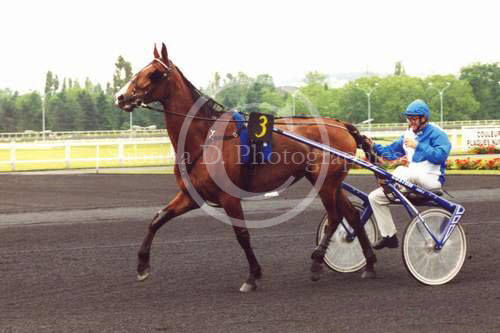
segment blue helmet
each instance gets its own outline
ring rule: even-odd
[[[428,105],[422,100],[418,99],[409,104],[406,110],[403,114],[406,116],[424,116],[428,121],[430,116],[430,111]]]

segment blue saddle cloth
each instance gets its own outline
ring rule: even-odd
[[[264,143],[260,145],[254,145],[255,149],[253,151],[251,148],[251,144],[247,126],[245,126],[245,117],[241,113],[237,112],[233,112],[232,119],[236,121],[236,123],[240,139],[240,151],[241,157],[240,161],[244,164],[256,163],[261,162],[269,162],[272,152],[272,142]],[[261,161],[256,161],[254,157],[261,157]]]

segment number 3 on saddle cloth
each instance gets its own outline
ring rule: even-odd
[[[232,119],[237,121],[237,127],[240,138],[240,151],[241,157],[240,161],[245,165],[250,166],[262,163],[269,162],[272,152],[272,130],[274,123],[274,116],[270,115],[253,112],[249,114],[248,127],[245,126],[245,118],[240,112],[234,112],[232,118]]]

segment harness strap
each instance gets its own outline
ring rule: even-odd
[[[180,113],[173,111],[167,111],[150,106],[146,104],[139,105],[139,107],[143,108],[162,113],[166,113],[186,118],[190,118],[198,120],[211,121],[225,122],[230,123],[236,123],[241,122],[248,123],[248,120],[233,120],[235,119],[227,120],[223,120],[214,118],[210,118],[192,115],[188,115]],[[313,125],[330,127],[342,129],[348,131],[345,127],[339,125],[331,124],[311,122],[293,122],[289,123],[285,122],[276,122],[273,124],[277,125],[300,126]],[[298,117],[299,119],[302,117]]]

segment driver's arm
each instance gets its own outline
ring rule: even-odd
[[[446,134],[441,134],[433,138],[428,142],[430,143],[419,142],[416,147],[416,153],[418,152],[423,155],[425,159],[434,164],[441,164],[446,161],[451,150],[451,144]]]
[[[383,146],[380,144],[375,144],[373,145],[373,149],[377,155],[384,158],[384,159],[391,160],[395,160],[400,158],[404,156],[405,152],[403,148],[403,136],[400,137],[400,138],[389,145],[385,146]]]

